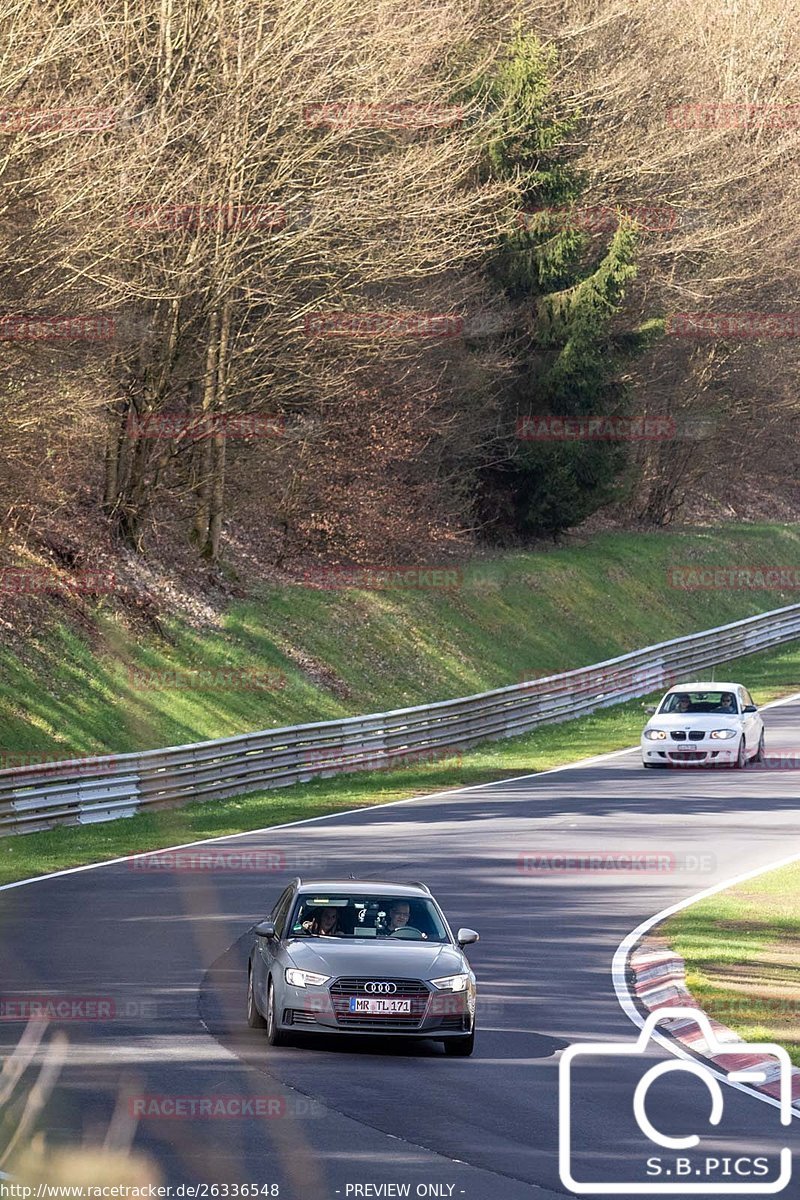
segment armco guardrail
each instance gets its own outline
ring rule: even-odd
[[[193,800],[219,799],[350,771],[388,766],[400,759],[447,752],[485,740],[517,736],[545,723],[563,720],[656,691],[712,665],[800,637],[800,608],[797,604],[629,653],[599,664],[463,698],[365,716],[289,727],[166,749],[0,770],[0,834],[24,833],[65,824],[85,824],[130,816],[143,809],[177,806]]]

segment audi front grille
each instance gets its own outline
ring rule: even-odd
[[[341,1027],[360,1029],[408,1029],[418,1027],[424,1018],[432,991],[422,981],[394,978],[378,979],[366,977],[344,977],[336,979],[330,988],[330,995],[336,1022]],[[361,1013],[350,1013],[348,1000],[352,996],[381,998],[402,998],[411,1000],[411,1012],[407,1014],[396,1014],[388,1015]],[[367,984],[394,985],[394,991],[376,991],[372,986],[367,990]]]

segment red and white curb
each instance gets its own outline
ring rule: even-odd
[[[671,949],[649,945],[645,941],[629,957],[630,991],[642,1007],[652,1013],[660,1009],[680,1007],[696,1009],[710,1029],[713,1040],[711,1044],[698,1023],[688,1017],[664,1018],[658,1023],[684,1048],[723,1072],[761,1071],[766,1078],[763,1083],[749,1085],[756,1091],[777,1100],[780,1093],[780,1067],[776,1061],[748,1051],[748,1045],[737,1033],[705,1014],[687,986],[685,961]],[[800,1069],[792,1068],[792,1107],[800,1113]],[[719,1043],[730,1045],[730,1051],[719,1052]]]

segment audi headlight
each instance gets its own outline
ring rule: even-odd
[[[645,729],[644,734],[645,738],[652,740],[662,740],[666,739],[667,735],[666,731],[659,729]]]
[[[330,977],[325,975],[302,970],[294,968],[287,968],[285,972],[286,983],[297,987],[316,986],[320,986],[327,982]]]
[[[468,974],[464,973],[432,980],[432,984],[438,989],[453,992],[460,992],[466,990],[469,980]]]
[[[726,728],[711,731],[710,736],[713,739],[729,739],[735,737],[737,733],[736,729]]]

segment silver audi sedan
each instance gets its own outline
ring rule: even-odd
[[[247,1017],[250,1027],[265,1028],[270,1045],[284,1044],[294,1032],[440,1039],[449,1055],[467,1056],[473,1053],[475,1033],[476,979],[462,948],[479,940],[477,932],[462,927],[454,937],[438,904],[424,884],[342,880],[305,882],[297,878],[284,890],[268,918],[253,927],[254,941],[248,961]]]

